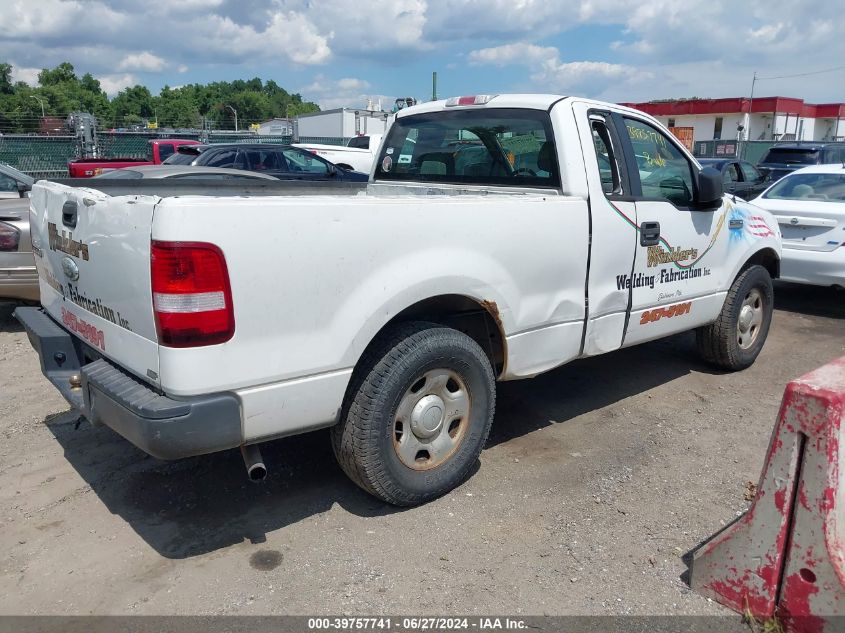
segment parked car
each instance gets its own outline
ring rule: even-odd
[[[0,299],[39,300],[38,278],[31,247],[29,223],[29,198],[18,198],[14,200],[0,200]],[[110,170],[92,178],[91,187],[96,188],[94,181],[151,179],[221,181],[257,181],[279,183],[278,179],[264,174],[227,169],[184,166],[152,165]],[[0,175],[4,174],[4,166],[0,164]],[[33,178],[20,174],[31,182]]]
[[[109,179],[133,179],[156,178],[179,179],[224,180],[243,179],[252,179],[274,181],[279,180],[271,175],[240,170],[211,167],[200,167],[180,165],[154,165],[129,168],[123,168],[109,171],[95,177],[96,180]]]
[[[7,164],[0,163],[0,200],[5,199],[19,199],[27,196],[34,182],[34,178]]]
[[[177,146],[199,144],[197,140],[171,139],[153,139],[148,142],[148,158],[89,158],[75,159],[68,162],[68,171],[71,178],[81,178],[97,176],[107,170],[130,167],[161,164],[176,152]]]
[[[771,186],[759,197],[753,200],[753,204],[771,212],[779,223],[783,238],[783,253],[781,267],[781,278],[788,281],[816,285],[845,287],[845,164],[806,167],[789,174]]]
[[[0,200],[0,299],[37,301],[39,297],[38,286],[38,277],[32,252],[29,228],[29,198],[19,198]]]
[[[374,159],[383,138],[383,134],[359,135],[348,140],[346,146],[306,143],[295,143],[294,147],[304,149],[321,157],[335,165],[342,168],[369,174],[372,168]]]
[[[771,183],[769,178],[748,161],[736,159],[698,159],[703,166],[709,166],[721,171],[723,178],[725,192],[734,194],[746,200],[756,197],[766,189]]]
[[[31,250],[28,213],[29,209],[29,192],[34,182],[33,178],[8,165],[0,164],[0,299],[31,300],[38,300],[38,278]]]
[[[202,196],[202,187],[175,195],[129,182],[115,195],[49,182],[36,183],[32,195],[44,308],[18,308],[15,313],[42,359],[42,370],[68,401],[93,423],[104,423],[153,456],[170,459],[240,447],[251,479],[267,474],[257,444],[265,440],[331,426],[333,449],[344,471],[364,490],[393,505],[416,505],[446,493],[471,474],[491,429],[496,395],[495,380],[526,379],[577,359],[695,329],[702,358],[721,368],[737,371],[754,363],[766,339],[773,311],[772,277],[777,277],[781,247],[776,223],[768,212],[724,195],[721,174],[704,167],[652,116],[616,104],[552,95],[464,96],[402,109],[391,126],[365,191],[285,185],[278,196],[254,197],[244,191]],[[632,147],[634,138],[662,163],[666,177],[641,182]],[[452,141],[472,135],[483,142],[457,161]],[[608,177],[603,184],[598,155],[607,156]],[[729,217],[754,219],[736,227]]]
[[[772,183],[795,170],[812,165],[845,163],[845,143],[841,142],[819,143],[795,143],[781,144],[771,147],[758,163],[758,168],[767,175]]]
[[[370,178],[368,174],[348,170],[334,165],[328,161],[305,150],[286,145],[272,144],[221,143],[212,145],[184,146],[178,147],[178,154],[167,161],[166,164],[188,164],[196,166],[209,166],[252,171],[268,174],[282,180],[313,180],[364,182]]]

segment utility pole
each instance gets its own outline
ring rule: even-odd
[[[44,100],[41,98],[35,95],[30,95],[31,98],[36,99],[39,103],[41,107],[42,114],[42,118],[46,117],[45,116],[45,111]]]
[[[231,110],[234,116],[235,130],[237,132],[239,128],[238,127],[238,115],[236,109],[229,105],[224,106]]]
[[[752,140],[752,132],[753,108],[754,92],[757,79],[756,70],[753,75],[749,104],[749,108],[745,128],[745,141],[742,146],[741,157],[745,158],[747,151],[748,142]]]
[[[437,73],[435,70],[432,74],[432,101],[436,101],[437,99]]]

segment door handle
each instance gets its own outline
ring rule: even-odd
[[[643,222],[640,226],[640,246],[654,246],[659,244],[660,238],[660,226],[659,222]]]

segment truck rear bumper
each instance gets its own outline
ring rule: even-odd
[[[237,447],[243,443],[240,402],[235,395],[227,393],[176,399],[158,393],[145,384],[102,358],[86,363],[83,343],[71,335],[40,308],[22,307],[15,310],[14,315],[26,329],[30,341],[40,358],[42,372],[73,407],[94,424],[105,424],[145,452],[160,459],[175,459]]]

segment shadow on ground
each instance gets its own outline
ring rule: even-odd
[[[245,541],[263,543],[267,534],[330,509],[336,503],[352,514],[367,517],[402,511],[377,500],[355,487],[336,465],[326,430],[264,443],[261,449],[270,474],[262,485],[248,482],[240,452],[235,450],[172,462],[162,462],[149,457],[107,428],[92,429],[86,421],[75,431],[76,416],[68,411],[44,421],[64,449],[65,456],[112,513],[118,514],[154,549],[167,558],[186,558]],[[501,384],[498,410],[489,445],[495,445],[554,423],[563,423],[582,413],[610,404],[686,374],[692,368],[708,371],[695,357],[693,336],[685,335],[616,353],[614,361],[597,358],[577,362],[533,380]]]
[[[22,332],[24,327],[12,316],[12,314],[15,308],[23,304],[7,301],[0,299],[0,333],[9,333]]]
[[[845,319],[845,291],[830,287],[824,287],[794,284],[785,282],[776,282],[774,292],[776,309],[789,312],[832,318]]]

